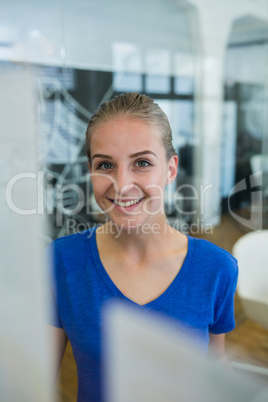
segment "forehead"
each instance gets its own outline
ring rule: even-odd
[[[125,117],[114,118],[99,124],[93,131],[91,137],[91,145],[94,143],[100,142],[104,140],[109,140],[109,143],[119,141],[123,141],[125,137],[129,140],[133,139],[142,141],[153,142],[161,140],[161,136],[159,128],[156,125],[148,123],[142,120],[137,119],[123,116]]]
[[[125,117],[116,118],[100,123],[94,130],[91,137],[91,149],[93,152],[93,148],[115,147],[123,143],[127,148],[132,147],[136,148],[145,146],[151,148],[163,148],[160,131],[156,125],[148,123],[139,119],[132,118],[123,116]]]

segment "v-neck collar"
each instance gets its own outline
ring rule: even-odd
[[[102,280],[111,293],[117,298],[123,299],[137,306],[146,308],[147,307],[149,308],[157,306],[161,304],[175,292],[181,284],[185,277],[191,265],[192,258],[194,253],[195,245],[195,239],[187,234],[188,242],[188,247],[186,256],[180,270],[174,279],[165,291],[159,296],[155,299],[143,305],[138,304],[124,295],[118,288],[114,283],[108,274],[103,265],[100,258],[97,245],[96,236],[96,232],[98,225],[92,229],[93,232],[89,240],[89,244],[95,268],[99,274]]]

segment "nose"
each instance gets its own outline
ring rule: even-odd
[[[127,168],[122,166],[123,167],[118,167],[116,174],[115,181],[114,185],[116,193],[120,194],[121,196],[129,192],[129,190],[130,190],[136,186],[133,182],[133,177],[131,173]]]

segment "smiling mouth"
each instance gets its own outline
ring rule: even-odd
[[[119,206],[122,207],[127,207],[138,204],[139,203],[145,198],[143,197],[135,200],[132,200],[124,202],[117,200],[110,199],[110,201],[114,203],[114,204]]]

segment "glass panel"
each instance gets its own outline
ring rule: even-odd
[[[267,172],[266,162],[267,156],[266,142],[267,132],[265,120],[267,105],[267,98],[265,94],[266,82],[266,67],[268,59],[268,44],[267,39],[268,29],[265,21],[252,16],[238,18],[233,23],[226,52],[225,75],[225,123],[229,129],[224,131],[222,144],[225,157],[221,160],[226,164],[222,167],[224,183],[222,181],[223,210],[228,209],[227,201],[229,200],[230,213],[241,226],[241,230],[259,230],[267,227],[267,192],[265,183]],[[230,196],[231,189],[244,184],[244,190],[236,191]],[[231,157],[227,158],[227,148]]]
[[[39,2],[28,0],[21,2],[10,0],[1,4],[0,27],[0,73],[8,71],[15,75],[26,69],[32,81],[14,88],[11,78],[9,94],[0,93],[4,111],[5,101],[16,105],[27,92],[32,100],[32,115],[20,114],[28,105],[16,109],[16,114],[2,112],[6,127],[2,130],[3,139],[9,126],[16,123],[16,152],[9,152],[9,139],[5,138],[2,161],[5,178],[14,174],[13,169],[22,170],[19,162],[32,163],[22,151],[24,142],[33,131],[19,128],[20,118],[25,127],[35,127],[36,134],[32,142],[32,157],[38,159],[38,167],[31,168],[40,181],[36,204],[37,213],[47,224],[40,230],[43,243],[49,243],[52,239],[81,231],[107,220],[95,200],[90,179],[86,153],[85,132],[89,119],[99,105],[123,92],[136,91],[152,96],[169,117],[173,133],[173,143],[179,157],[179,168],[176,181],[169,186],[165,195],[165,207],[169,222],[183,232],[207,238],[207,229],[213,234],[213,242],[231,250],[230,242],[248,232],[268,228],[268,107],[267,84],[268,47],[267,8],[264,1],[235,2],[228,0],[218,2],[157,0],[124,0],[74,1],[64,0]],[[9,254],[13,257],[12,221],[2,214],[4,225],[10,224]],[[21,247],[19,235],[17,249],[31,250],[31,240],[35,243],[36,237],[21,234],[28,247]],[[5,242],[8,237],[3,236],[3,256],[6,249]],[[32,279],[36,276],[35,267],[31,267]],[[2,183],[3,195],[7,183]],[[22,274],[18,263],[18,277]]]

